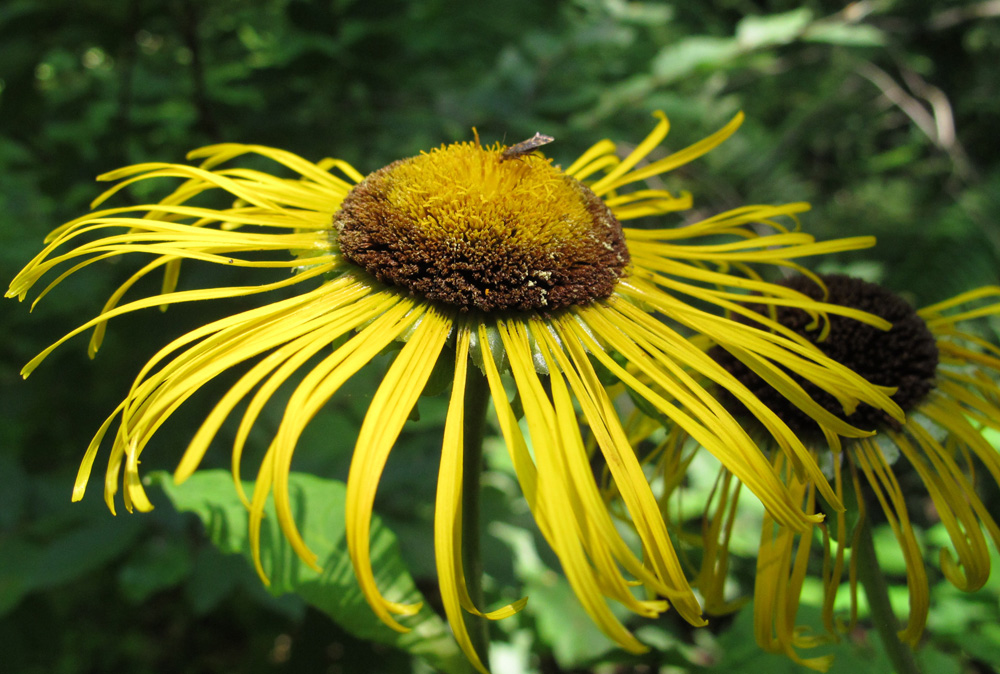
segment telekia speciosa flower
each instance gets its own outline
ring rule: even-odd
[[[832,662],[829,655],[805,658],[799,652],[827,642],[857,622],[857,584],[882,583],[869,531],[872,522],[886,524],[895,536],[904,563],[910,610],[897,639],[910,646],[917,646],[927,624],[931,593],[924,557],[923,528],[939,521],[949,541],[938,552],[940,572],[953,586],[969,593],[981,589],[990,577],[989,538],[1000,547],[1000,527],[979,493],[978,486],[1000,484],[1000,454],[983,433],[1000,429],[1000,350],[977,322],[1000,315],[1000,287],[982,287],[918,310],[888,288],[847,275],[792,276],[782,283],[811,296],[876,315],[891,323],[890,330],[879,330],[844,316],[833,316],[826,336],[809,327],[812,318],[794,307],[779,307],[771,319],[820,347],[825,353],[881,386],[891,387],[893,399],[907,415],[902,421],[864,404],[848,414],[835,399],[798,374],[791,375],[840,422],[878,430],[878,435],[841,440],[826,421],[808,416],[741,362],[717,347],[710,353],[772,408],[809,447],[817,462],[827,467],[839,499],[855,501],[853,509],[836,512],[816,496],[817,484],[792,470],[783,456],[774,454],[774,466],[807,513],[826,511],[829,516],[814,532],[801,535],[765,516],[757,562],[754,607],[757,641],[767,650],[785,654],[802,664],[825,672]],[[721,599],[728,563],[728,547],[740,490],[739,482],[723,467],[713,507],[706,512],[704,531],[706,553],[697,585],[719,608],[728,608]],[[796,621],[812,546],[822,540],[822,571],[824,633],[811,633]],[[833,609],[846,574],[850,600],[848,621],[841,620]],[[663,455],[678,457],[682,445],[673,441]],[[767,315],[765,304],[748,306]]]
[[[287,483],[296,446],[305,426],[342,385],[379,354],[394,353],[355,440],[353,457],[347,481],[347,545],[359,584],[376,615],[399,631],[417,608],[382,595],[370,564],[369,537],[373,503],[384,465],[410,413],[439,361],[453,372],[437,482],[434,545],[444,608],[458,642],[477,668],[484,669],[465,628],[463,611],[483,615],[468,594],[462,562],[461,493],[463,460],[468,417],[492,409],[535,520],[586,611],[609,637],[631,652],[645,649],[610,608],[615,601],[637,615],[653,617],[671,607],[692,624],[702,624],[701,606],[682,570],[652,491],[604,385],[610,379],[622,383],[718,457],[786,527],[804,532],[818,516],[805,513],[747,433],[699,381],[721,385],[753,412],[803,474],[823,478],[805,447],[748,389],[687,339],[702,334],[766,376],[801,371],[845,404],[895,408],[885,393],[806,343],[725,317],[741,310],[739,299],[752,291],[772,305],[800,307],[820,322],[827,311],[842,312],[796,290],[764,282],[754,266],[798,267],[798,258],[870,246],[870,237],[819,243],[797,228],[805,203],[747,206],[681,225],[653,218],[691,207],[691,196],[643,184],[707,153],[737,129],[742,115],[708,138],[671,154],[660,149],[669,124],[661,113],[654,129],[631,153],[618,154],[612,141],[601,141],[563,169],[528,144],[514,147],[459,142],[392,163],[365,176],[341,160],[309,161],[283,150],[225,143],[190,152],[197,165],[150,163],[127,167],[100,177],[118,183],[97,199],[95,208],[133,182],[157,180],[167,188],[159,202],[99,209],[55,229],[42,252],[13,280],[8,295],[23,298],[50,271],[57,275],[46,289],[108,258],[143,256],[142,266],[110,297],[100,314],[54,344],[24,367],[26,376],[60,343],[91,329],[90,354],[96,353],[108,322],[121,314],[184,302],[260,297],[258,306],[209,323],[164,346],[142,369],[125,399],[101,427],[85,454],[72,498],[81,499],[103,440],[115,424],[103,491],[112,511],[120,481],[127,510],[151,508],[138,473],[139,459],[150,438],[179,405],[219,374],[237,368],[242,376],[217,402],[181,458],[175,476],[181,482],[195,471],[224,420],[245,403],[232,452],[236,489],[246,440],[266,402],[287,382],[291,394],[246,501],[255,551],[265,502],[272,497],[282,531],[305,563],[317,564],[292,515]],[[616,526],[592,471],[577,412],[592,432],[640,544],[631,547]],[[181,263],[245,268],[247,286],[183,289]],[[162,293],[132,298],[138,280],[162,271]],[[275,175],[233,165],[248,154],[274,161]],[[519,610],[522,600],[484,615],[495,619]],[[267,292],[293,286],[297,293],[269,302]],[[511,406],[506,388],[515,390],[522,405]]]

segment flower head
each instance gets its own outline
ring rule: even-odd
[[[348,194],[334,217],[335,240],[345,258],[363,268],[384,283],[403,288],[413,294],[467,311],[552,311],[609,297],[624,274],[629,258],[622,228],[610,209],[592,190],[537,155],[508,159],[501,151],[485,151],[477,143],[461,143],[393,163],[369,175]]]
[[[859,532],[872,518],[871,508],[890,525],[905,558],[910,604],[909,618],[898,638],[915,646],[925,629],[929,606],[928,578],[910,509],[914,497],[902,484],[922,484],[949,536],[953,548],[940,550],[940,570],[954,586],[969,592],[981,588],[991,573],[986,536],[1000,546],[1000,528],[975,492],[976,475],[985,475],[1000,484],[1000,455],[982,436],[983,429],[1000,429],[1000,348],[958,325],[964,321],[1000,314],[1000,303],[981,304],[1000,295],[1000,288],[985,287],[918,311],[900,297],[882,286],[838,274],[813,279],[797,276],[784,283],[812,297],[870,312],[892,322],[889,331],[879,330],[835,315],[825,338],[808,326],[808,318],[799,309],[778,307],[770,318],[812,340],[827,354],[879,385],[894,388],[893,398],[907,414],[903,424],[870,407],[861,406],[848,415],[834,400],[818,391],[811,392],[833,414],[857,426],[877,428],[879,435],[845,441],[772,390],[765,381],[718,347],[711,353],[804,438],[817,461],[830,468],[838,498],[856,500],[857,523],[848,514],[821,504],[815,484],[791,469],[784,457],[776,454],[772,463],[807,513],[826,511],[829,519],[816,527],[824,544],[822,575],[824,594],[823,618],[829,635],[810,635],[796,627],[796,615],[814,536],[779,526],[766,514],[758,559],[754,599],[757,639],[762,646],[820,670],[829,666],[829,657],[802,659],[797,650],[814,646],[839,632],[833,601],[846,571],[852,596],[850,624],[855,621],[858,551],[846,558],[847,549],[859,550]],[[708,548],[700,575],[700,585],[720,609],[732,607],[721,596],[728,554],[727,545],[739,491],[738,481],[725,474],[719,485],[715,511],[705,517],[704,532]],[[749,306],[767,315],[768,306]],[[668,454],[680,449],[676,441]]]
[[[846,407],[868,404],[900,417],[889,396],[777,323],[753,328],[707,309],[745,312],[737,301],[754,291],[769,305],[801,307],[819,327],[828,323],[825,311],[841,312],[884,327],[882,320],[813,300],[802,292],[762,281],[755,264],[799,269],[796,258],[872,245],[866,237],[819,243],[793,226],[806,204],[743,207],[677,228],[625,229],[621,222],[687,209],[692,197],[659,189],[622,190],[706,154],[736,130],[742,117],[691,147],[653,159],[669,128],[662,113],[653,132],[629,154],[619,158],[611,141],[601,141],[564,169],[532,152],[460,142],[391,164],[365,177],[341,160],[313,162],[274,148],[224,143],[194,151],[199,166],[151,163],[125,168],[100,177],[120,182],[95,201],[95,207],[126,185],[156,178],[179,178],[181,183],[157,203],[101,209],[56,228],[44,250],[13,280],[8,295],[22,297],[50,270],[72,263],[41,294],[87,265],[130,252],[151,258],[113,294],[100,314],[44,351],[23,369],[26,376],[59,344],[92,327],[91,355],[98,351],[107,321],[131,311],[185,302],[249,296],[295,285],[299,293],[207,324],[169,343],[144,366],[124,400],[98,431],[81,465],[72,498],[82,498],[100,443],[118,416],[105,481],[105,498],[112,511],[120,478],[127,510],[151,508],[138,474],[139,457],[157,428],[191,395],[221,373],[243,365],[245,372],[213,408],[181,458],[174,477],[181,482],[196,469],[223,421],[247,398],[232,450],[233,478],[251,514],[251,538],[259,572],[259,526],[267,499],[273,497],[281,529],[303,561],[317,565],[293,518],[287,485],[293,454],[304,427],[345,382],[395,342],[403,342],[378,387],[356,439],[347,485],[347,544],[361,589],[378,617],[397,630],[407,629],[397,619],[420,609],[382,596],[369,562],[369,527],[379,477],[401,429],[439,361],[452,360],[454,376],[444,433],[435,514],[435,548],[444,606],[459,643],[476,666],[483,669],[464,625],[462,610],[496,619],[520,610],[523,600],[484,614],[467,593],[461,555],[462,444],[469,390],[487,389],[527,502],[583,605],[599,626],[622,647],[637,652],[644,649],[608,607],[611,599],[642,616],[654,616],[672,606],[692,624],[702,624],[701,607],[680,566],[652,491],[602,381],[613,377],[711,451],[768,506],[777,521],[795,531],[806,531],[818,517],[804,512],[747,433],[697,379],[702,377],[729,391],[758,417],[796,468],[826,484],[798,437],[742,384],[687,339],[702,334],[783,387],[808,413],[825,413],[784,371],[803,372]],[[305,367],[257,473],[252,499],[243,494],[239,479],[243,449],[264,405],[292,374]],[[295,273],[257,285],[178,291],[179,265],[195,261],[258,270],[278,267]],[[642,548],[634,551],[617,530],[593,475],[576,416],[579,409],[592,432]],[[248,153],[261,155],[298,174],[290,178],[228,165]],[[162,293],[124,302],[137,281],[162,268]],[[504,389],[511,378],[523,403],[525,434]],[[233,201],[229,208],[211,208],[202,201],[221,193]],[[844,422],[836,431],[860,438],[867,432]]]

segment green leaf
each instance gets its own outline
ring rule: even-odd
[[[10,454],[0,453],[0,531],[12,528],[18,520],[27,502],[28,496],[28,477],[18,461]],[[0,438],[7,440],[6,434],[13,434],[14,429],[5,428],[0,431]],[[15,442],[0,442],[4,446],[16,446]]]
[[[960,674],[963,670],[962,665],[954,655],[947,654],[932,647],[923,648],[916,652],[915,655],[921,670],[925,672],[933,672],[936,674]]]
[[[143,530],[139,519],[127,517],[102,517],[65,533],[60,532],[42,543],[37,543],[26,537],[10,537],[3,540],[0,549],[0,616],[11,610],[29,593],[66,584],[98,569],[127,550]]]
[[[192,561],[187,547],[177,540],[172,540],[162,537],[154,537],[144,543],[138,550],[133,553],[119,571],[119,585],[125,597],[134,603],[141,603],[156,592],[178,585],[188,577],[192,569]]]
[[[531,597],[525,610],[527,614],[533,616],[536,622],[539,639],[550,647],[558,662],[565,667],[575,667],[591,661],[614,649],[615,645],[597,626],[585,611],[565,577],[550,570],[539,555],[531,532],[507,524],[496,522],[491,527],[491,533],[510,547],[515,559],[515,571],[525,584],[525,594]]]
[[[85,525],[54,538],[41,548],[41,554],[33,570],[36,588],[51,587],[74,580],[97,569],[129,549],[143,531],[143,524],[140,518],[122,516],[118,517],[101,517],[89,522]]]
[[[531,597],[527,610],[535,617],[540,639],[551,647],[556,658],[563,666],[574,667],[595,659],[613,649],[614,645],[581,607],[580,603],[569,583],[560,575],[551,572],[526,582],[526,594]]]
[[[1000,626],[995,623],[986,622],[977,624],[974,629],[961,632],[953,637],[956,643],[971,656],[979,659],[995,668],[1000,666]],[[929,668],[923,671],[934,671]]]
[[[836,22],[817,22],[809,27],[803,34],[803,40],[811,42],[818,42],[845,46],[864,47],[870,46],[874,47],[883,46],[887,43],[886,35],[874,26],[863,24],[848,24]]]
[[[242,573],[246,571],[246,565],[240,560],[230,555],[223,555],[213,546],[206,545],[198,551],[191,574],[185,587],[185,594],[198,615],[205,615],[213,609],[240,584]]]
[[[322,479],[311,475],[292,473],[289,485],[294,518],[306,542],[317,555],[322,571],[317,573],[298,558],[280,531],[273,507],[270,502],[261,529],[261,559],[271,582],[269,589],[275,595],[294,593],[329,616],[348,632],[360,638],[394,646],[425,659],[438,670],[451,674],[464,674],[473,670],[459,650],[443,620],[425,606],[416,616],[403,621],[412,630],[404,634],[395,632],[376,617],[364,598],[357,583],[346,548],[344,511],[345,503],[345,486],[342,482]],[[248,513],[237,497],[229,471],[211,470],[196,473],[182,485],[176,485],[166,473],[155,473],[150,478],[160,486],[178,510],[193,513],[201,519],[211,540],[224,552],[241,554],[249,561]],[[424,601],[399,554],[396,538],[377,518],[372,518],[371,557],[378,588],[391,600],[409,603]],[[244,487],[250,494],[253,485],[245,482]]]
[[[3,554],[0,554],[0,617],[18,605],[21,599],[33,590],[35,586],[35,578],[33,572],[41,555],[38,547],[18,538],[8,538],[3,541]]]
[[[787,44],[799,38],[812,20],[812,11],[806,8],[802,8],[788,12],[767,16],[747,16],[737,24],[736,34],[737,40],[744,49],[753,49],[770,46]]]
[[[653,60],[651,64],[652,73],[660,84],[670,82],[691,74],[701,68],[716,67],[725,64],[740,53],[740,45],[733,38],[721,38],[702,36],[694,36],[664,48]]]

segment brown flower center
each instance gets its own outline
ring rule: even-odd
[[[826,302],[862,310],[892,322],[892,329],[885,331],[846,317],[830,315],[830,335],[823,341],[817,341],[819,329],[808,330],[812,320],[806,312],[798,308],[778,307],[775,314],[778,322],[810,340],[828,356],[850,368],[872,383],[898,388],[892,398],[906,413],[914,409],[933,388],[938,361],[938,350],[934,336],[912,306],[901,297],[879,285],[844,275],[820,275],[829,292]],[[741,381],[796,432],[815,431],[815,423],[728,352],[715,348],[711,354]],[[859,428],[868,429],[898,425],[883,412],[865,404],[860,404],[855,412],[848,417],[835,398],[793,372],[789,374],[818,402],[831,412]],[[803,293],[816,300],[824,300],[821,288],[808,277],[796,276],[780,284]],[[748,307],[766,316],[769,309],[762,305],[747,303]]]
[[[395,162],[369,175],[348,194],[334,218],[335,236],[344,256],[385,283],[408,289],[412,294],[458,307],[461,311],[553,310],[610,296],[630,260],[621,226],[604,202],[587,187],[535,154],[504,156],[500,146],[484,148],[475,143],[459,143]]]

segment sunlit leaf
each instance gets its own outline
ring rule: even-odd
[[[799,37],[810,23],[812,19],[812,11],[806,8],[801,8],[793,11],[773,15],[757,16],[750,15],[741,20],[736,29],[736,37],[740,45],[746,49],[785,44]]]
[[[395,646],[425,659],[440,671],[455,674],[470,672],[470,666],[455,644],[444,622],[425,605],[420,613],[406,622],[411,632],[400,634],[385,626],[372,612],[358,587],[346,548],[344,510],[345,484],[304,474],[292,473],[290,480],[291,500],[298,527],[312,550],[318,555],[321,573],[312,570],[297,557],[282,534],[271,506],[261,526],[261,557],[271,582],[269,590],[276,595],[294,593],[325,613],[347,631],[357,637]],[[211,540],[224,552],[240,554],[250,561],[247,512],[237,497],[230,473],[220,470],[198,471],[182,485],[176,486],[167,474],[157,473],[152,477],[178,510],[194,513],[202,522]],[[423,601],[398,552],[395,536],[375,518],[372,525],[371,558],[380,590],[392,600],[410,603]],[[244,486],[252,493],[252,483]]]

